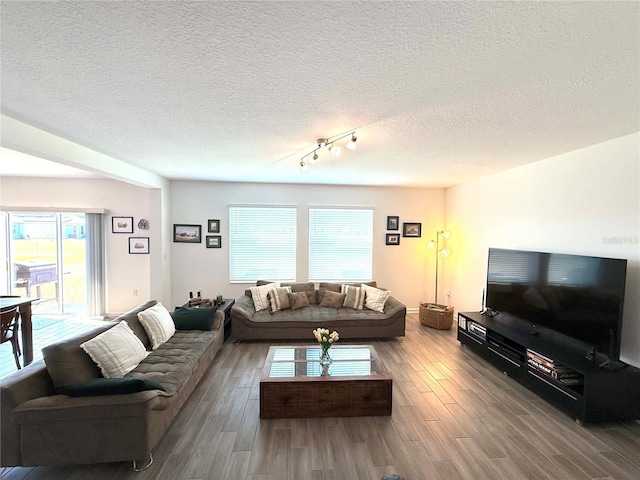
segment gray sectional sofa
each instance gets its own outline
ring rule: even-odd
[[[336,308],[320,306],[326,291],[340,292],[342,284],[322,282],[316,290],[314,283],[282,283],[282,286],[290,286],[293,292],[303,292],[307,294],[309,306],[296,310],[286,309],[271,313],[269,309],[256,311],[250,290],[246,290],[244,295],[237,300],[231,310],[233,337],[238,340],[314,340],[312,329],[322,327],[337,331],[342,339],[360,339],[405,336],[406,306],[390,295],[386,302],[383,313],[367,309],[357,310],[348,307]],[[267,281],[257,281],[258,286],[267,284]],[[376,282],[366,282],[371,286],[376,287]],[[361,284],[350,284],[356,286]]]
[[[23,466],[97,463],[123,461],[134,461],[134,468],[150,464],[151,453],[210,365],[223,343],[223,311],[216,312],[207,329],[197,330],[178,330],[171,338],[147,355],[136,368],[125,376],[156,382],[161,388],[128,393],[112,394],[106,393],[95,396],[71,396],[58,394],[60,387],[54,385],[54,377],[59,384],[63,378],[89,381],[101,377],[101,372],[79,345],[114,326],[124,319],[149,351],[150,341],[136,314],[154,305],[157,301],[149,301],[108,323],[90,332],[43,349],[45,361],[37,362],[4,379],[0,388],[1,427],[0,466]]]

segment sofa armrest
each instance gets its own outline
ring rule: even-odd
[[[104,418],[123,418],[147,415],[148,411],[152,410],[156,407],[166,405],[161,399],[162,393],[158,390],[150,390],[129,394],[80,397],[70,397],[63,395],[51,395],[33,399],[23,403],[14,409],[12,413],[12,420],[14,424],[33,423],[41,423],[65,421],[79,421],[87,419]]]
[[[231,309],[231,313],[232,317],[243,317],[250,320],[256,312],[254,303],[251,297],[243,295],[238,298],[234,304]]]
[[[19,427],[12,423],[12,412],[18,406],[35,398],[51,395],[53,391],[53,384],[43,361],[38,361],[3,379],[0,385],[0,466],[6,466],[19,465],[21,461],[20,440]]]
[[[223,310],[217,310],[214,317],[214,322],[213,322],[210,330],[213,331],[221,331],[223,327],[224,323],[224,319],[225,315]]]
[[[404,310],[406,313],[406,306],[393,297],[389,296],[385,304],[384,309],[384,314],[389,317],[395,315],[395,314]]]

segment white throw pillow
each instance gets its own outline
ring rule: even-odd
[[[268,297],[270,300],[271,314],[281,310],[290,309],[290,304],[287,293],[291,293],[291,289],[290,285],[285,287],[279,287],[272,289],[268,292]]]
[[[344,300],[343,307],[347,307],[358,310],[362,310],[364,305],[365,297],[365,292],[364,288],[347,285],[341,285],[341,293],[344,293],[346,295]]]
[[[83,343],[80,346],[91,358],[99,367],[102,373],[105,378],[121,378],[136,367],[148,354],[141,340],[136,336],[128,325],[126,321],[122,321],[110,329]]]
[[[251,287],[250,289],[256,312],[269,308],[270,304],[269,299],[266,297],[270,290],[280,287],[280,282],[275,282],[268,284],[264,285],[255,287]]]
[[[361,286],[365,293],[365,302],[364,306],[369,309],[379,312],[384,312],[384,307],[387,300],[390,295],[390,291],[386,290],[383,290],[363,284]]]
[[[169,312],[161,303],[157,303],[156,305],[140,312],[137,315],[140,322],[144,328],[151,341],[152,350],[156,349],[175,334],[175,324]]]

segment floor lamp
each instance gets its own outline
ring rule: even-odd
[[[451,253],[450,249],[444,248],[444,241],[450,237],[451,233],[443,230],[438,230],[436,236],[436,240],[432,240],[427,244],[428,248],[435,250],[436,257],[435,274],[435,303],[438,304],[438,271],[439,261],[440,255],[444,258],[448,257]]]

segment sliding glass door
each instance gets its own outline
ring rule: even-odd
[[[9,291],[14,295],[26,296],[39,299],[33,303],[34,313],[43,314],[69,314],[84,315],[88,314],[87,297],[87,253],[85,213],[8,213],[8,225]]]

